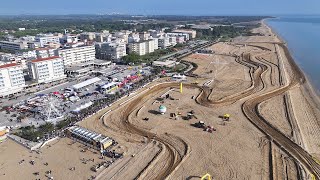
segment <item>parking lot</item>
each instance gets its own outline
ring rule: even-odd
[[[68,116],[74,116],[81,111],[94,104],[95,100],[109,98],[109,96],[118,92],[122,93],[129,89],[135,81],[139,80],[145,75],[149,75],[151,70],[150,67],[141,67],[137,66],[135,67],[121,65],[108,69],[106,69],[102,72],[76,78],[69,79],[66,81],[44,84],[29,88],[24,92],[19,95],[1,100],[2,109],[5,106],[4,110],[0,111],[0,126],[8,126],[15,128],[32,125],[37,126],[44,124],[47,122],[54,122],[59,121]],[[99,81],[92,83],[78,89],[73,88],[78,85],[96,78],[100,79]],[[107,89],[102,89],[112,83],[115,87]]]

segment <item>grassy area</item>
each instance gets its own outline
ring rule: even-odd
[[[55,130],[55,126],[51,123],[47,123],[43,125],[42,125],[37,128],[34,126],[21,127],[18,131],[14,133],[14,134],[30,141],[34,141],[34,142],[38,141],[38,140],[43,138],[46,134],[51,133]]]
[[[166,49],[159,49],[152,53],[147,54],[142,56],[137,55],[139,54],[131,53],[126,56],[122,58],[126,64],[133,63],[137,65],[142,63],[146,63],[148,64],[155,60],[156,60],[162,56],[167,55],[174,52],[173,48],[170,48]]]

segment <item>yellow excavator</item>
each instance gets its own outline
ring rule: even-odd
[[[202,179],[200,180],[212,180],[212,179],[211,175],[207,173],[208,174],[206,174],[200,178]]]

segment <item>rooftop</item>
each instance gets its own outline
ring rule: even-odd
[[[76,89],[80,89],[87,86],[98,82],[102,80],[101,79],[97,77],[90,79],[82,82],[72,86],[74,87],[72,88]]]
[[[110,138],[89,130],[82,127],[77,126],[73,126],[69,128],[68,127],[69,131],[70,131],[74,134],[76,134],[76,135],[81,137],[89,141],[94,141],[98,142],[103,143],[109,140],[110,142],[111,140],[111,138]]]
[[[40,50],[38,51],[45,50],[49,50],[54,48],[35,48],[35,50]]]
[[[32,62],[36,63],[34,62],[39,62],[44,61],[56,59],[61,57],[58,56],[54,56],[46,58],[41,58],[30,61]]]
[[[15,63],[11,63],[9,64],[0,65],[0,69],[5,68],[16,66],[19,65]]]

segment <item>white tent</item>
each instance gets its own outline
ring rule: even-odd
[[[73,87],[76,91],[77,90],[90,85],[98,82],[102,80],[101,79],[97,77],[90,79],[83,82],[79,83],[75,85],[73,85]]]

